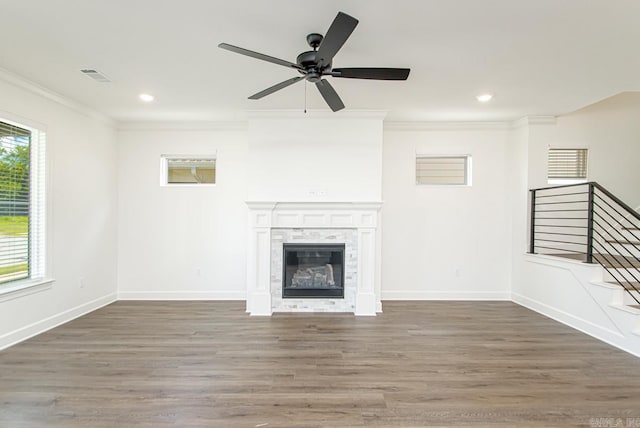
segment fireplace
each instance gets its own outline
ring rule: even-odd
[[[293,244],[283,243],[283,272],[282,279],[283,283],[282,298],[344,298],[345,244]]]
[[[269,316],[274,313],[291,312],[350,312],[360,316],[375,316],[377,311],[381,311],[379,288],[379,261],[378,211],[381,207],[382,202],[281,202],[253,201],[248,203],[251,229],[248,237],[247,280],[247,312],[254,316]],[[290,292],[302,294],[296,297],[283,297],[287,271],[285,264],[285,245],[312,245],[325,251],[330,244],[343,251],[342,265],[332,263],[336,256],[331,255],[312,271],[298,275],[295,287],[288,287]],[[328,292],[338,294],[331,296],[317,296],[318,290],[303,290],[299,285],[314,285],[310,273],[318,273],[317,285],[321,284],[332,270],[334,283],[328,287]],[[295,267],[289,273],[291,280],[300,267]],[[339,280],[343,290],[335,292]],[[317,298],[309,298],[305,294],[315,294]]]

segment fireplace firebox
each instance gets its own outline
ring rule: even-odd
[[[345,244],[290,244],[284,243],[283,248],[284,253],[283,262],[283,298],[344,298],[344,264]]]

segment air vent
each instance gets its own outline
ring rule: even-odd
[[[96,81],[102,83],[110,83],[111,81],[110,79],[100,72],[96,70],[92,69],[85,69],[81,70],[81,72],[90,77]]]

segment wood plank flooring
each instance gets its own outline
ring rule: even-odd
[[[119,302],[108,306],[6,350],[0,353],[0,427],[310,427],[533,426],[595,426],[611,418],[640,423],[640,360],[581,333],[510,302],[384,302],[384,313],[375,318],[359,318],[346,314],[280,314],[267,319],[246,316],[243,302]]]

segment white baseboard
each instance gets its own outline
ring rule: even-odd
[[[107,295],[83,304],[45,319],[36,322],[0,336],[0,350],[7,348],[72,320],[114,302],[117,298],[116,293],[111,293]]]
[[[512,293],[512,301],[518,304],[577,330],[631,354],[640,357],[640,354],[635,350],[628,347],[628,342],[625,336],[616,331],[610,330],[584,319],[575,316],[546,304],[517,293]]]
[[[510,292],[504,291],[443,291],[417,290],[399,291],[382,291],[381,296],[381,300],[455,300],[463,301],[496,300],[511,300],[511,296]]]
[[[246,293],[243,291],[240,292],[236,291],[118,291],[118,300],[246,300]]]

